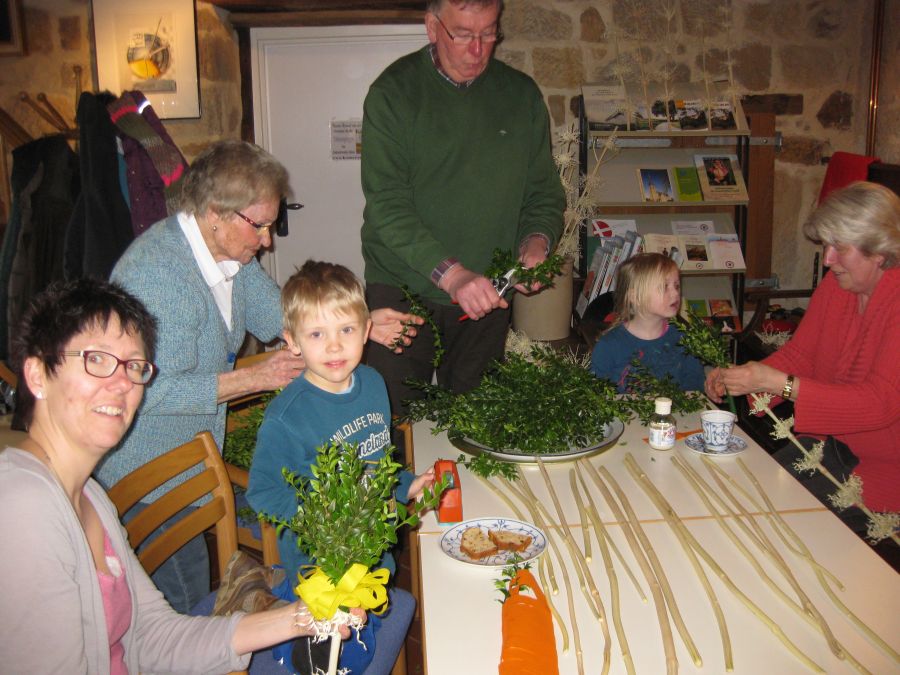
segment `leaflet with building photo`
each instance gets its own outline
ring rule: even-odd
[[[671,223],[673,234],[680,235],[709,235],[714,233],[714,221],[710,220],[673,220]]]
[[[684,260],[680,267],[685,270],[703,270],[711,267],[709,251],[707,247],[707,237],[704,235],[682,235],[678,237]]]
[[[703,155],[695,155],[695,163],[700,181],[702,194],[706,201],[748,201],[748,195],[736,154],[705,154]]]
[[[637,171],[643,201],[651,203],[669,203],[675,201],[674,191],[672,186],[667,168],[639,168]]]

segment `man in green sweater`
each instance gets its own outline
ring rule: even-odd
[[[549,119],[540,89],[530,77],[491,57],[499,34],[500,0],[429,0],[425,17],[429,45],[392,63],[373,83],[365,100],[362,136],[362,185],[366,200],[362,238],[369,308],[408,308],[401,286],[424,301],[439,329],[446,352],[437,370],[438,383],[456,393],[474,388],[491,361],[502,356],[509,319],[508,306],[482,273],[488,267],[494,249],[517,250],[526,268],[544,261],[561,230],[565,200],[550,148]],[[377,344],[369,347],[368,363],[380,371],[387,384],[393,413],[404,412],[403,401],[415,398],[418,392],[403,383],[407,379],[431,382],[434,348],[429,326],[418,327],[419,337],[399,355]],[[472,319],[461,323],[463,313]]]

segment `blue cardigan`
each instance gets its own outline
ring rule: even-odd
[[[117,449],[109,453],[95,474],[108,488],[133,470],[171,449],[190,440],[200,431],[210,430],[221,450],[225,431],[226,403],[217,403],[218,374],[233,370],[235,357],[249,331],[264,343],[279,336],[282,329],[279,288],[255,260],[243,266],[234,278],[232,300],[232,329],[228,330],[176,218],[172,216],[154,225],[134,241],[117,263],[110,277],[142,301],[157,319],[159,339],[155,359],[159,372],[146,391],[132,427]],[[165,491],[156,489],[146,501],[156,500]]]

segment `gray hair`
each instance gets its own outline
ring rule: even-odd
[[[900,265],[900,197],[891,190],[879,184],[860,181],[834,192],[811,214],[803,226],[803,232],[807,238],[817,244],[834,245],[843,244],[853,246],[867,256],[880,255],[884,257],[883,269]]]
[[[215,143],[204,150],[193,162],[185,178],[182,190],[180,208],[190,214],[203,215],[209,209],[221,214],[239,211],[259,201],[279,201],[290,194],[290,189],[288,172],[278,160],[258,146],[238,140],[227,140]]]
[[[495,5],[499,5],[502,10],[502,0],[427,0],[426,5],[426,11],[436,15],[448,4],[454,5],[463,8],[469,5],[487,7]]]

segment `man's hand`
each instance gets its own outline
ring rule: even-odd
[[[519,260],[526,269],[532,268],[546,260],[547,256],[547,242],[542,236],[530,236],[523,244],[521,254]],[[537,281],[527,286],[518,283],[515,288],[519,291],[526,294],[535,292],[541,289],[543,285]]]
[[[440,282],[440,288],[446,292],[472,320],[478,320],[497,308],[508,308],[508,303],[500,297],[490,280],[467,269],[459,263],[446,272]]]
[[[372,326],[369,339],[391,349],[396,353],[401,353],[404,347],[409,346],[413,338],[418,334],[415,327],[424,323],[424,318],[412,314],[404,313],[394,309],[385,307],[371,311]],[[403,331],[405,325],[408,325],[405,335]]]

